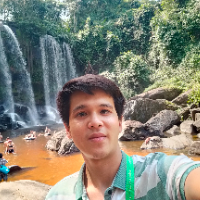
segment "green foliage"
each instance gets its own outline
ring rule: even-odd
[[[65,31],[64,31],[62,22],[61,17],[62,12],[65,8],[64,6],[57,1],[51,0],[45,0],[47,1],[39,0],[4,0],[3,4],[3,8],[1,9],[1,13],[4,14],[4,21],[8,21],[9,25],[13,25],[20,30],[20,33],[23,38],[27,38],[32,41],[33,44],[37,38],[42,35],[47,34],[58,37],[59,35],[63,35]]]
[[[107,71],[101,74],[105,76],[116,82],[119,86],[122,92],[126,98],[129,98],[134,95],[143,91],[145,89],[144,88],[148,86],[150,82],[149,77],[150,72],[146,63],[142,57],[140,56],[134,55],[131,51],[124,53],[115,59],[114,63],[115,69],[112,73],[107,72]]]

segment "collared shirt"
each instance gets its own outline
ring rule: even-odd
[[[193,161],[186,156],[168,156],[163,153],[151,153],[145,157],[134,155],[132,156],[135,172],[135,178],[134,176],[135,184],[134,186],[135,190],[135,200],[150,200],[154,199],[171,200],[185,200],[184,187],[185,182],[186,178],[190,171],[200,166],[200,162]],[[49,192],[45,200],[89,200],[87,194],[86,189],[83,182],[84,178],[84,171],[85,165],[84,163],[79,172],[66,177],[56,184]],[[119,168],[116,174],[111,186],[107,188],[104,194],[104,200],[125,200],[126,176],[126,154],[122,151],[122,160]]]

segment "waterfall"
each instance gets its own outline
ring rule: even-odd
[[[40,44],[42,61],[43,71],[44,88],[45,94],[45,102],[47,110],[47,114],[49,108],[52,107],[52,108],[56,108],[56,100],[57,94],[58,92],[67,81],[76,76],[75,65],[74,65],[72,56],[71,51],[69,45],[65,43],[61,46],[53,37],[49,35],[45,35],[45,36],[40,38]]]
[[[0,62],[1,80],[1,85],[3,88],[4,92],[3,97],[1,97],[3,100],[5,108],[9,110],[9,112],[13,113],[14,111],[14,104],[12,92],[12,82],[11,75],[9,69],[8,62],[7,64],[7,59],[5,54],[4,47],[1,35],[1,30],[0,32]]]
[[[14,92],[15,92],[17,97],[21,102],[17,102],[23,104],[27,106],[31,111],[29,115],[30,119],[30,123],[34,125],[38,123],[38,116],[35,104],[34,96],[32,88],[31,80],[30,75],[27,70],[26,67],[26,62],[24,61],[22,53],[19,46],[19,43],[15,35],[11,29],[6,25],[4,25],[4,28],[9,38],[6,40],[9,51],[10,57],[12,60],[12,67],[16,72],[17,76],[17,80],[15,85]]]
[[[70,46],[64,42],[63,45],[63,56],[65,60],[66,66],[67,67],[66,71],[68,71],[68,77],[67,75],[68,80],[69,80],[76,77],[76,68],[74,62],[74,61],[71,50]],[[65,83],[67,81],[66,79]]]

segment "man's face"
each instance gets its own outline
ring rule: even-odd
[[[118,142],[118,135],[121,130],[122,119],[119,120],[115,109],[114,102],[112,97],[101,90],[95,90],[93,95],[88,94],[78,91],[73,94],[70,99],[69,124],[69,126],[65,125],[67,132],[68,137],[73,139],[75,144],[83,154],[84,159],[102,159],[110,155],[119,149]]]

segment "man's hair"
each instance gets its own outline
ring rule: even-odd
[[[0,158],[4,157],[3,156],[2,152],[1,154],[0,152]]]
[[[123,116],[122,115],[124,107],[125,99],[117,85],[112,81],[100,75],[87,74],[87,75],[82,76],[71,80],[66,83],[58,94],[57,99],[57,107],[62,120],[67,125],[69,125],[69,118],[70,102],[70,98],[73,93],[77,91],[81,91],[85,93],[93,95],[93,91],[98,89],[102,90],[113,98],[116,111],[119,119]]]

